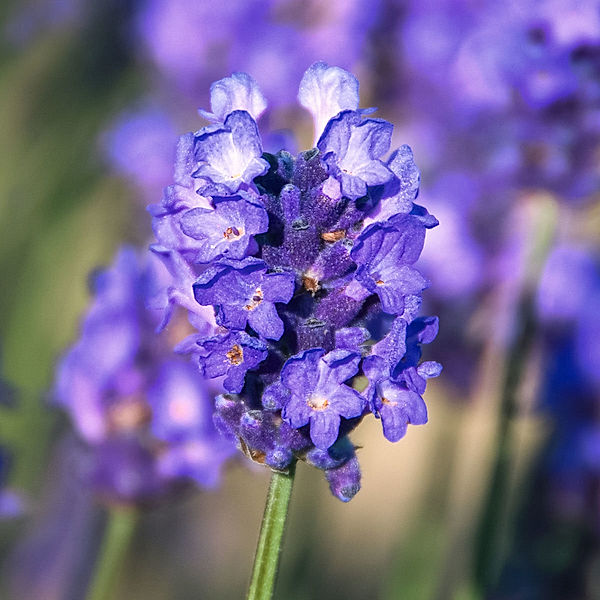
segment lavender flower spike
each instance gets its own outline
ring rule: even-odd
[[[193,301],[191,290],[179,293],[180,282],[172,282],[169,273],[154,253],[139,254],[131,248],[124,248],[119,253],[113,266],[97,275],[94,288],[95,298],[84,319],[80,337],[62,360],[58,368],[54,395],[55,401],[69,413],[74,429],[83,441],[89,458],[82,477],[98,493],[109,500],[130,503],[145,502],[162,497],[181,484],[181,477],[192,477],[203,486],[213,485],[230,450],[219,436],[212,421],[214,391],[193,365],[174,357],[165,333],[159,336],[156,331],[166,306],[183,301],[186,305]],[[205,449],[203,461],[196,452],[196,463],[188,454],[183,467],[182,445]],[[192,321],[206,333],[211,331],[194,311]],[[192,287],[186,272],[182,279]],[[173,277],[182,272],[173,270]]]
[[[177,177],[186,190],[184,203],[163,202],[154,215],[154,229],[160,236],[162,256],[185,261],[178,286],[172,286],[168,301],[182,305],[195,318],[186,289],[193,292],[193,302],[214,312],[216,327],[190,336],[180,349],[193,355],[205,378],[223,377],[224,393],[215,402],[214,423],[219,431],[253,461],[277,471],[291,471],[298,459],[324,472],[334,496],[347,502],[360,490],[360,470],[354,446],[348,436],[369,413],[382,421],[385,438],[399,441],[409,424],[424,423],[428,417],[423,397],[427,379],[440,373],[437,363],[421,363],[421,344],[431,342],[437,331],[437,317],[418,317],[427,281],[414,266],[423,248],[426,230],[436,226],[438,220],[416,203],[420,176],[408,145],[388,154],[393,126],[386,121],[365,118],[359,107],[357,80],[348,72],[321,62],[313,64],[302,78],[298,99],[313,115],[319,140],[317,147],[294,156],[285,151],[263,155],[254,118],[263,105],[252,78],[238,74],[216,83],[212,91],[213,120],[226,119],[222,127],[216,123],[192,135],[196,161],[180,151],[177,162]],[[366,377],[369,385],[362,394],[352,387],[353,382]],[[196,205],[187,198],[200,194],[210,202],[210,207]]]

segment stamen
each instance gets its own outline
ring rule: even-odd
[[[233,237],[234,239],[239,237],[243,234],[243,230],[242,228],[238,228],[234,226],[229,226],[223,233],[223,237],[227,240],[231,240]]]
[[[241,364],[243,361],[243,351],[242,347],[237,344],[235,344],[232,348],[226,355],[232,365],[236,366]]]
[[[260,287],[255,290],[255,291],[251,298],[250,302],[243,307],[249,311],[253,310],[262,302],[263,298],[263,293]]]
[[[398,405],[398,402],[394,401],[392,401],[384,397],[382,397],[381,400],[383,404],[386,404],[390,406],[394,406]]]
[[[335,231],[322,233],[321,236],[322,239],[327,242],[335,242],[340,240],[344,238],[346,234],[346,230],[337,230]]]
[[[325,410],[329,404],[328,399],[318,396],[310,396],[307,402],[308,406],[314,410],[319,411]]]
[[[303,278],[303,285],[305,289],[313,294],[317,292],[321,287],[316,277],[305,275]]]

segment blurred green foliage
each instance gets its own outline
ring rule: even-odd
[[[16,407],[2,410],[0,435],[17,457],[11,479],[18,488],[33,491],[39,486],[50,433],[57,418],[48,410],[47,393],[52,383],[54,365],[58,355],[74,337],[78,318],[87,300],[87,278],[92,269],[107,262],[117,244],[137,235],[130,224],[134,208],[122,183],[106,178],[98,153],[98,136],[111,116],[128,102],[139,86],[139,76],[132,66],[125,49],[117,44],[90,44],[90,39],[107,34],[105,21],[101,19],[81,29],[59,29],[32,39],[24,50],[5,47],[0,58],[0,152],[3,158],[0,164],[0,237],[1,241],[0,268],[3,284],[0,290],[0,335],[2,355],[2,376],[17,388],[18,400]]]

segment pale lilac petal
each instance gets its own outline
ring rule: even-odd
[[[198,168],[194,176],[206,179],[215,184],[220,184],[226,187],[231,193],[235,193],[243,183],[249,184],[256,177],[265,173],[270,165],[262,157],[262,146],[255,122],[247,111],[235,111],[228,116],[225,122],[224,127],[201,135],[196,140],[196,157],[199,162]]]
[[[201,115],[210,120],[224,122],[228,115],[235,111],[246,111],[257,121],[267,107],[267,102],[256,81],[248,74],[241,72],[234,72],[231,76],[212,83],[210,93],[211,113],[204,111],[199,111]]]
[[[320,359],[324,355],[324,351],[320,349],[313,349],[291,358],[286,362],[282,370],[282,381],[291,391],[300,390],[310,390],[314,389],[317,380],[316,375]]]
[[[299,103],[312,114],[315,127],[315,146],[323,132],[328,121],[344,110],[357,110],[359,103],[359,82],[352,74],[338,67],[330,67],[326,62],[315,62],[305,73],[300,84],[298,96]]]
[[[340,422],[340,416],[332,411],[326,410],[319,412],[313,410],[310,420],[310,435],[311,439],[317,448],[325,450],[332,446],[338,437]]]

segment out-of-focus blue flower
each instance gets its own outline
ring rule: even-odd
[[[157,191],[170,183],[172,176],[172,165],[175,155],[175,147],[174,140],[176,129],[172,119],[163,111],[158,108],[150,107],[134,111],[128,111],[117,118],[103,137],[102,142],[107,159],[112,169],[138,188],[146,200]]]
[[[119,253],[113,266],[97,274],[94,283],[94,299],[83,321],[80,338],[63,358],[59,366],[55,390],[56,402],[68,412],[77,433],[88,443],[91,452],[85,476],[96,491],[107,498],[130,502],[146,501],[161,495],[180,477],[191,477],[203,486],[215,485],[223,462],[230,453],[214,429],[211,418],[212,407],[211,396],[218,387],[212,386],[189,363],[175,361],[165,338],[155,335],[168,301],[169,273],[153,254],[141,255],[131,248],[124,248]]]
[[[598,279],[597,267],[589,249],[581,245],[569,244],[560,244],[554,248],[546,261],[537,291],[537,308],[540,318],[549,323],[560,321],[569,323],[573,323],[582,313],[586,313],[586,306],[594,303],[593,297],[594,288]]]
[[[437,319],[417,319],[421,293],[429,283],[413,266],[421,253],[426,229],[437,226],[437,219],[415,203],[420,176],[407,145],[387,157],[393,125],[385,121],[366,118],[358,106],[358,81],[349,73],[321,62],[310,67],[301,82],[299,100],[313,115],[317,135],[323,130],[316,148],[293,156],[286,151],[261,155],[261,144],[253,113],[259,113],[264,103],[252,79],[239,73],[211,87],[212,114],[201,113],[225,125],[213,124],[181,138],[176,167],[176,187],[167,188],[161,204],[150,207],[159,244],[153,247],[178,278],[172,265],[181,262],[180,295],[169,295],[194,315],[185,286],[192,287],[197,304],[214,307],[216,323],[222,328],[217,335],[194,334],[179,349],[192,354],[205,377],[225,376],[224,387],[231,393],[218,398],[214,419],[218,429],[252,459],[276,469],[286,469],[298,457],[324,470],[334,495],[347,502],[360,488],[360,469],[347,435],[369,412],[382,419],[386,438],[396,441],[405,434],[407,424],[425,424],[428,415],[422,399],[427,377],[437,377],[442,367],[429,361],[420,365],[420,344],[431,342],[437,333]],[[357,377],[374,372],[366,366],[383,354],[387,367],[379,372],[365,396],[352,387]],[[384,313],[397,317],[392,328],[372,325]],[[194,272],[197,278],[191,286],[189,274]]]
[[[371,0],[366,4],[356,0],[323,3],[316,0],[236,0],[216,5],[195,2],[191,0],[146,0],[140,8],[137,19],[137,29],[144,51],[169,85],[194,97],[202,97],[209,84],[223,73],[239,70],[254,74],[272,103],[280,106],[293,104],[296,87],[308,62],[323,60],[346,67],[355,67],[365,53],[371,28],[380,16],[382,3],[378,0]]]
[[[580,367],[587,377],[589,381],[593,383],[597,390],[600,390],[600,274],[597,273],[596,285],[587,297],[579,315],[576,332],[576,351]]]
[[[429,122],[438,133],[442,144],[436,168],[443,171],[454,167],[462,154],[463,165],[472,168],[475,163],[483,163],[477,170],[483,180],[499,169],[498,156],[512,156],[510,174],[497,182],[508,192],[518,187],[549,189],[570,200],[582,201],[598,189],[600,173],[591,158],[600,146],[599,130],[595,124],[600,104],[598,82],[600,47],[599,6],[592,0],[578,2],[546,1],[508,2],[501,5],[486,1],[476,7],[462,0],[449,0],[441,3],[409,3],[398,38],[403,47],[404,68],[410,83],[404,96],[412,105],[411,120]]]

